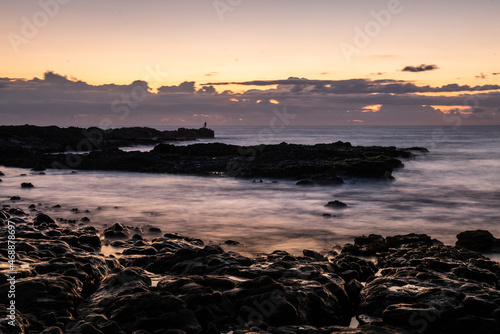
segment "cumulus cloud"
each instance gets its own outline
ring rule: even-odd
[[[406,72],[419,72],[430,71],[438,69],[438,66],[436,65],[428,65],[422,64],[418,66],[408,66],[404,67],[401,71]]]
[[[216,94],[216,91],[214,87],[212,86],[203,86],[199,91],[198,89],[198,93],[207,94]]]
[[[158,92],[161,93],[194,93],[195,91],[195,82],[193,81],[186,81],[176,86],[163,86],[159,88],[158,87]]]

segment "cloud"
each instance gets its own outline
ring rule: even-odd
[[[436,65],[428,65],[422,64],[418,66],[407,66],[400,71],[407,72],[419,72],[430,71],[438,69],[438,66]]]
[[[294,93],[309,94],[369,94],[382,93],[399,94],[422,93],[436,93],[478,91],[495,90],[500,89],[500,85],[491,85],[475,86],[452,84],[448,84],[440,87],[418,86],[410,82],[399,80],[384,79],[380,80],[360,79],[334,80],[313,80],[302,78],[291,77],[285,80],[259,80],[240,82],[211,82],[203,85],[240,85],[263,86],[271,86],[278,85],[278,89],[290,91]]]
[[[279,111],[286,106],[289,111],[297,116],[293,121],[293,126],[308,125],[352,125],[354,120],[361,120],[366,125],[427,124],[443,124],[444,115],[465,116],[467,106],[474,106],[468,119],[471,124],[500,124],[500,85],[471,86],[452,83],[438,87],[420,86],[408,81],[388,79],[374,80],[368,79],[322,80],[293,77],[287,79],[246,81],[232,83],[244,86],[260,86],[259,89],[251,88],[239,93],[229,91],[217,92],[217,88],[231,83],[196,83],[188,80],[179,84],[160,87],[156,93],[150,89],[148,82],[139,80],[123,85],[112,84],[94,85],[52,72],[46,72],[42,78],[27,79],[0,78],[0,109],[2,124],[8,124],[73,125],[79,126],[100,125],[105,118],[112,122],[104,126],[167,125],[202,126],[202,118],[211,119],[212,125],[268,125],[277,107]]]
[[[163,86],[159,88],[158,87],[158,92],[161,93],[194,93],[195,91],[195,82],[193,81],[186,81],[176,86]]]
[[[216,94],[216,91],[214,87],[212,86],[203,86],[199,91],[198,89],[198,93],[207,94]]]

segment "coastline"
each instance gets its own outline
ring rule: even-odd
[[[2,264],[7,260],[8,223],[15,225],[16,261],[15,265],[16,317],[25,333],[37,332],[54,333],[133,333],[169,333],[175,329],[177,333],[253,332],[270,333],[338,332],[343,333],[390,333],[415,332],[466,333],[482,328],[476,333],[494,333],[498,328],[497,318],[500,308],[495,302],[500,298],[499,286],[500,265],[476,252],[453,246],[445,246],[425,235],[415,234],[383,238],[375,235],[357,238],[338,253],[333,250],[304,250],[301,257],[280,250],[252,257],[237,254],[237,240],[227,241],[228,246],[207,244],[202,240],[158,230],[142,231],[138,227],[115,224],[105,229],[96,229],[91,222],[62,220],[46,215],[40,207],[18,207],[11,200],[10,207],[2,207]],[[482,233],[466,237],[469,249],[490,242],[492,248],[497,241]],[[102,254],[102,248],[112,243],[121,254]],[[14,332],[4,320],[0,325],[5,333]],[[7,294],[10,284],[0,285],[0,293]],[[357,328],[348,327],[354,317],[361,325]],[[2,272],[2,282],[10,278],[4,265]],[[3,305],[0,311],[2,317],[9,313]]]

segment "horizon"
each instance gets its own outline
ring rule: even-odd
[[[443,0],[425,3],[408,0],[364,1],[353,3],[319,0],[309,2],[294,0],[284,5],[277,1],[209,1],[193,0],[189,2],[152,1],[145,5],[134,1],[93,1],[42,0],[32,3],[11,2],[4,6],[0,28],[4,36],[0,41],[3,52],[0,56],[0,124],[21,125],[29,121],[36,125],[122,127],[127,126],[198,126],[206,122],[214,126],[268,126],[273,122],[279,126],[324,126],[500,125],[500,50],[495,38],[500,32],[500,25],[495,15],[500,7],[500,1],[481,0],[476,2]]]

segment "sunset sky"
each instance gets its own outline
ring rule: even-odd
[[[9,124],[130,126],[135,125],[168,126],[228,125],[267,125],[277,112],[293,115],[289,125],[425,125],[500,124],[500,0],[357,0],[185,0],[181,1],[85,0],[42,0],[38,1],[0,1],[0,124]]]

